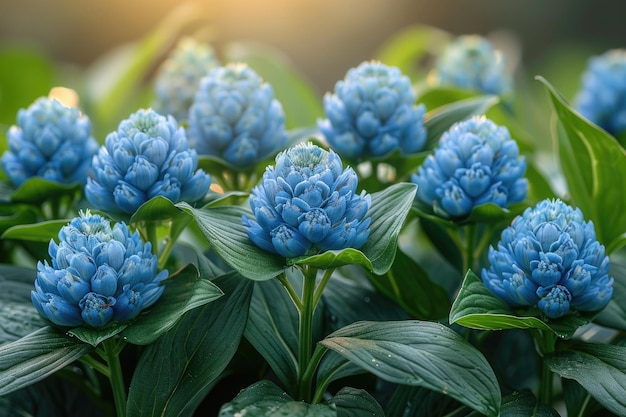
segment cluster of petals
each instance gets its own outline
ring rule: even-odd
[[[41,316],[62,327],[80,327],[101,328],[112,322],[126,322],[133,319],[144,309],[155,303],[164,291],[161,281],[168,277],[167,270],[157,272],[157,258],[151,251],[151,243],[142,243],[138,232],[131,233],[124,223],[118,223],[112,228],[109,221],[99,215],[93,215],[86,210],[59,231],[58,244],[52,239],[49,245],[50,262],[39,262],[35,288],[31,293],[32,302]]]
[[[490,41],[480,35],[462,35],[453,40],[438,58],[431,79],[437,85],[453,87],[481,92],[489,94],[503,95],[512,89],[512,79],[506,70],[506,64],[503,54],[498,50],[494,48]]]
[[[17,117],[17,124],[10,127],[7,133],[8,149],[2,156],[1,163],[6,174],[14,185],[19,186],[31,177],[38,177],[64,184],[84,183],[90,166],[91,158],[97,151],[99,145],[91,135],[91,124],[89,118],[74,107],[67,107],[54,98],[38,98],[29,108],[19,110]]]
[[[583,116],[612,134],[616,135],[626,130],[626,86],[626,49],[613,49],[606,52],[602,55],[591,57],[588,62],[586,70],[582,76],[580,89],[575,98],[575,107]]]
[[[284,124],[285,116],[280,102],[275,98],[272,86],[263,81],[259,75],[247,65],[234,63],[212,69],[201,81],[189,111],[189,126],[188,130],[190,145],[195,148],[200,155],[210,155],[219,158],[238,169],[246,170],[283,148],[287,139]]]
[[[485,117],[474,117],[465,121],[455,123],[450,129],[443,134],[433,154],[429,155],[411,180],[418,185],[417,199],[436,214],[446,218],[461,218],[469,214],[475,206],[488,203],[492,203],[504,208],[525,198],[527,193],[527,180],[523,178],[526,168],[525,157],[520,156],[517,144],[511,137],[506,127],[497,125]]]
[[[572,311],[588,312],[599,311],[607,305],[613,294],[613,278],[608,276],[609,258],[605,254],[605,248],[596,239],[593,223],[584,221],[582,212],[558,200],[543,200],[533,208],[528,208],[503,231],[496,248],[490,247],[488,254],[490,267],[482,270],[482,280],[492,292],[513,307],[536,307],[547,317],[551,319],[562,317]]]
[[[425,108],[423,104],[415,105],[416,98],[409,78],[403,75],[397,67],[390,67],[378,62],[362,62],[358,67],[350,69],[343,80],[337,82],[333,92],[324,95],[324,107],[326,118],[318,121],[318,128],[325,138],[330,147],[343,157],[355,160],[384,157],[397,150],[403,155],[412,154],[422,150],[426,141],[426,130],[424,126]]]
[[[339,250],[347,248],[360,248],[368,238],[371,219],[367,214],[372,198],[363,191],[359,195],[356,191],[358,181],[356,173],[350,168],[343,169],[342,162],[338,155],[331,150],[327,151],[315,145],[309,143],[297,145],[278,154],[275,166],[267,167],[261,183],[253,189],[250,198],[250,206],[255,218],[250,219],[243,215],[243,223],[252,242],[262,249],[289,258],[312,254],[328,250]]]
[[[185,132],[172,116],[163,116],[153,110],[140,109],[120,123],[118,129],[107,136],[104,144],[93,158],[92,171],[85,188],[86,197],[93,207],[103,211],[112,212],[134,213],[142,204],[156,196],[163,196],[175,203],[180,201],[195,202],[200,200],[206,195],[211,183],[210,176],[201,169],[197,169],[198,158],[195,150],[190,149]]]

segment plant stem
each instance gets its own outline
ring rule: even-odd
[[[157,234],[157,231],[156,222],[152,221],[148,221],[146,222],[145,222],[148,241],[150,241],[152,246],[152,252],[154,255],[158,255],[159,249]]]
[[[320,282],[315,291],[314,297],[313,300],[313,308],[315,309],[320,300],[323,293],[324,289],[331,277],[333,272],[334,272],[334,268],[331,268],[324,271],[324,274]]]
[[[464,241],[464,249],[465,249],[463,257],[464,259],[464,267],[463,274],[465,274],[469,269],[473,269],[475,261],[474,257],[475,251],[476,227],[478,226],[474,223],[465,226],[466,235]]]
[[[312,325],[315,308],[314,301],[317,268],[308,266],[303,269],[304,275],[304,280],[302,294],[302,309],[300,312],[299,337],[299,399],[309,402],[311,395],[311,380],[306,378],[306,370],[311,360],[312,338]]]
[[[550,405],[552,401],[553,381],[553,374],[545,362],[545,355],[555,351],[556,336],[551,332],[538,330],[532,334],[535,338],[535,342],[539,355],[538,357],[540,373],[540,380],[538,396],[538,400],[542,403]]]
[[[297,309],[299,313],[302,311],[302,303],[299,297],[296,293],[293,287],[286,277],[286,275],[283,271],[283,273],[279,274],[277,278],[283,286],[287,292]]]
[[[121,352],[124,342],[120,341],[119,343],[112,339],[108,339],[102,342],[102,349],[98,352],[108,365],[109,373],[108,377],[110,382],[113,394],[116,412],[117,417],[125,417],[126,411],[126,404],[127,400],[125,384],[124,385],[123,375],[119,358],[119,353]]]

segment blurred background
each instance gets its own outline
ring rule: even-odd
[[[509,42],[514,42],[526,67],[531,73],[553,65],[555,61],[576,50],[598,53],[612,47],[625,46],[626,27],[623,22],[626,3],[609,0],[523,0],[445,0],[429,1],[407,0],[207,0],[200,3],[204,21],[210,29],[212,42],[218,51],[221,45],[234,40],[253,40],[269,44],[283,51],[301,72],[322,92],[331,89],[335,81],[343,77],[348,68],[372,57],[378,47],[401,28],[417,23],[431,25],[455,34],[478,33],[483,35],[506,34]],[[191,1],[179,0],[88,0],[3,0],[0,16],[0,41],[29,44],[42,50],[54,60],[81,67],[88,66],[108,51],[120,45],[141,38],[175,9]]]

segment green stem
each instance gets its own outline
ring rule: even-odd
[[[466,234],[464,244],[464,269],[463,274],[465,274],[469,269],[473,269],[475,261],[474,257],[475,251],[476,226],[477,225],[473,223],[466,226],[465,227]]]
[[[292,301],[296,307],[298,312],[301,312],[303,307],[299,297],[296,293],[293,287],[286,277],[286,275],[283,271],[283,273],[279,274],[277,278],[286,290]]]
[[[538,351],[538,357],[540,373],[540,379],[538,396],[538,400],[542,403],[549,405],[552,403],[553,379],[553,374],[545,362],[545,356],[555,351],[556,336],[553,332],[537,330],[532,333],[534,337],[536,347]]]
[[[315,291],[315,292],[313,300],[313,309],[315,309],[320,300],[324,290],[334,271],[334,268],[331,268],[324,271],[324,274],[320,282]]]
[[[84,355],[84,356],[80,358],[80,361],[84,363],[100,373],[104,376],[108,378],[110,377],[110,372],[108,367],[107,366],[96,359],[89,355]]]
[[[152,221],[145,222],[147,238],[151,243],[152,247],[152,252],[154,255],[158,255],[159,247],[157,233],[157,229],[156,222]]]
[[[299,337],[299,375],[298,379],[299,383],[299,399],[309,402],[311,395],[311,380],[305,378],[306,374],[306,370],[311,360],[312,340],[312,329],[313,315],[315,310],[314,299],[317,270],[317,268],[308,266],[303,269],[304,275],[304,279],[302,295],[302,309],[300,312]]]
[[[315,350],[307,368],[304,373],[303,376],[304,379],[311,381],[316,370],[323,357],[327,350],[324,346],[318,345]],[[316,390],[312,402],[314,404],[321,402],[324,393],[327,385],[321,384],[316,387]]]
[[[98,352],[106,362],[109,370],[109,376],[108,376],[112,389],[117,417],[125,417],[126,411],[126,404],[127,400],[125,384],[124,383],[122,370],[119,358],[119,354],[124,346],[124,342],[120,341],[119,343],[112,339],[106,339],[102,344],[102,349]]]

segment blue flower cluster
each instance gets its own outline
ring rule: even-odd
[[[524,156],[520,156],[517,144],[511,137],[506,127],[497,125],[484,117],[475,117],[455,124],[443,134],[434,153],[428,156],[416,174],[412,175],[412,181],[418,185],[417,200],[432,208],[434,213],[446,218],[460,218],[469,214],[475,206],[487,203],[493,203],[504,208],[513,203],[522,201],[527,195],[527,180],[523,177],[526,167]]]
[[[409,79],[397,67],[389,67],[379,62],[363,62],[357,67],[350,69],[343,80],[337,81],[333,94],[327,93],[324,97],[324,106],[326,119],[318,121],[318,128],[325,137],[330,147],[342,156],[354,160],[362,160],[371,157],[383,157],[397,150],[404,155],[421,151],[426,141],[426,130],[424,126],[425,105],[414,106],[416,98]]]
[[[478,35],[463,35],[452,41],[438,58],[430,77],[436,85],[450,86],[492,94],[502,95],[510,91],[512,87],[512,78],[507,73],[503,54],[494,48],[486,38]]]
[[[175,203],[179,201],[195,202],[203,198],[209,189],[211,181],[210,176],[197,168],[198,162],[196,151],[190,148],[183,128],[179,126],[172,116],[165,117],[152,110],[140,110],[119,124],[117,131],[110,133],[106,138],[105,144],[93,158],[93,171],[85,186],[85,193],[88,200],[96,208],[103,211],[133,213],[144,203],[155,196],[163,196]]]
[[[269,166],[263,176],[262,183],[253,189],[250,198],[250,205],[255,217],[256,221],[243,216],[243,223],[252,242],[264,250],[289,258],[330,250],[338,250],[348,248],[360,248],[368,238],[371,218],[366,216],[372,198],[363,191],[358,195],[356,191],[358,180],[356,173],[350,168],[343,169],[342,162],[337,154],[309,143],[295,146],[277,154],[275,167]]]
[[[614,135],[626,131],[626,49],[615,49],[608,51],[601,55],[590,58],[586,70],[582,76],[580,89],[575,98],[575,107],[582,115],[608,132]]]
[[[60,230],[58,235],[59,243],[51,240],[49,246],[51,265],[46,261],[38,262],[35,289],[31,293],[32,302],[41,316],[60,326],[67,327],[87,326],[94,328],[101,328],[111,322],[125,322],[134,318],[144,309],[156,303],[165,288],[160,284],[168,275],[167,269],[157,273],[157,258],[151,252],[151,244],[141,242],[138,231],[131,234],[125,223],[117,223],[112,229],[108,220],[88,212],[83,212]]]
[[[193,99],[202,78],[208,74],[210,70],[220,65],[218,60],[212,48],[208,45],[197,41],[193,38],[186,37],[180,40],[168,58],[163,63],[159,69],[154,85],[155,98],[153,104],[154,110],[161,114],[174,116],[180,122],[187,120],[189,109],[192,105]]]
[[[497,249],[490,247],[488,255],[490,267],[482,270],[482,279],[488,289],[513,307],[536,306],[547,318],[555,319],[564,316],[570,311],[599,311],[607,305],[613,294],[613,278],[608,277],[609,259],[605,254],[605,248],[596,239],[593,223],[584,221],[582,213],[559,200],[542,200],[536,207],[526,209],[522,215],[517,217],[508,228],[503,231]]]
[[[8,148],[2,156],[1,161],[4,171],[15,186],[19,186],[30,178],[36,176],[60,183],[84,183],[90,166],[91,158],[98,150],[98,144],[91,134],[91,124],[88,117],[80,113],[78,109],[65,106],[55,99],[39,98],[27,109],[21,109],[17,116],[17,125],[12,126],[7,132]]]
[[[256,72],[245,64],[230,64],[212,70],[201,82],[189,112],[189,126],[188,131],[190,143],[200,155],[213,155],[244,171],[285,146],[287,138],[284,126],[284,113],[280,102],[275,99],[272,87],[263,81]]]

